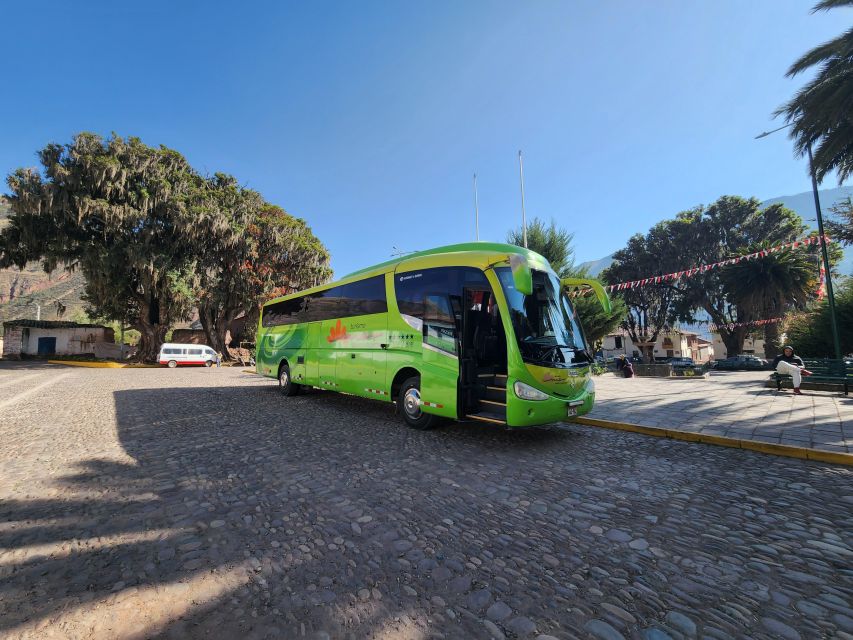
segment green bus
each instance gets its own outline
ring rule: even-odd
[[[592,359],[566,288],[591,287],[606,310],[611,306],[603,287],[593,279],[559,279],[543,256],[507,243],[472,242],[418,252],[353,273],[343,279],[269,301],[263,306],[257,334],[256,369],[260,375],[278,379],[281,392],[288,397],[308,386],[394,402],[408,425],[421,429],[433,427],[440,418],[475,420],[515,427],[553,423],[590,412],[594,402],[594,383],[589,372]]]

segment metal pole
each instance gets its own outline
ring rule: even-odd
[[[831,277],[831,273],[826,243],[817,182],[814,166],[811,143],[807,147],[809,162],[809,167],[813,190],[821,249],[825,271],[827,293],[831,323],[835,359],[839,360],[842,358],[838,331],[833,287]]]
[[[475,211],[475,222],[476,240],[479,241],[479,223],[478,204],[477,181],[477,175],[475,172],[473,175],[474,205]]]
[[[40,321],[40,316],[41,306],[40,304],[36,304],[37,310],[37,316],[36,320],[39,321]]]
[[[523,170],[522,151],[519,149],[518,156],[519,160],[520,178],[521,201],[522,217],[523,243],[524,248],[527,248],[526,214],[525,209],[524,183]]]

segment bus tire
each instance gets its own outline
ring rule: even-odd
[[[177,366],[177,362],[174,360],[169,360],[167,366],[170,368],[176,368]]]
[[[434,428],[438,422],[438,416],[425,413],[421,410],[420,399],[420,377],[414,376],[409,378],[401,385],[398,400],[398,406],[400,407],[404,420],[408,426],[421,430],[426,430]]]
[[[210,360],[206,360],[205,363],[205,367],[210,368],[213,364],[214,363]]]
[[[279,380],[279,389],[282,394],[287,397],[291,397],[297,395],[300,389],[300,385],[295,384],[292,380],[288,364],[282,363],[279,369],[278,382]]]

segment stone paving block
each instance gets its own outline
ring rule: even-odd
[[[449,423],[426,433],[403,428],[391,405],[322,391],[282,398],[275,381],[227,369],[77,369],[41,396],[0,409],[0,546],[3,550],[0,636],[31,638],[343,638],[618,637],[831,638],[849,625],[849,552],[852,473],[850,468],[580,425],[506,431],[483,425]],[[690,387],[663,380],[616,386],[601,379],[596,415],[607,420],[608,407],[620,403],[626,420],[678,423],[677,403],[721,392],[714,377]],[[693,428],[765,438],[758,423],[735,411],[713,422],[700,412],[686,416]],[[725,398],[736,405],[771,404],[756,417],[779,413],[773,394],[753,395],[753,374],[733,374],[744,385],[725,387]],[[57,370],[30,363],[0,364],[0,375],[34,375],[25,385],[53,381]],[[800,426],[773,431],[780,438],[814,433]],[[16,394],[15,382],[0,388],[0,403]],[[653,399],[623,398],[627,390]],[[658,414],[656,407],[669,401],[670,411]]]

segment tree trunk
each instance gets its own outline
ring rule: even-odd
[[[147,322],[147,317],[146,320],[139,319],[133,326],[140,332],[140,339],[134,360],[146,363],[156,363],[158,359],[160,348],[164,341],[168,327],[164,325]]]
[[[205,305],[200,305],[198,310],[199,312],[199,319],[205,332],[209,346],[221,354],[224,361],[231,360],[227,347],[226,340],[226,335],[236,311],[232,310],[227,310],[217,313],[217,311]]]
[[[140,333],[140,339],[135,358],[136,362],[153,363],[158,362],[159,351],[165,340],[165,336],[168,330],[168,325],[162,323],[159,311],[159,305],[155,299],[149,305],[140,299],[139,304],[139,314],[134,326]]]
[[[736,356],[741,354],[743,348],[743,344],[745,336],[745,332],[740,327],[731,331],[725,330],[720,330],[720,336],[726,347],[728,357]]]
[[[773,360],[780,352],[779,327],[778,323],[771,323],[764,326],[764,337],[765,343],[764,348],[765,358],[768,360]]]

